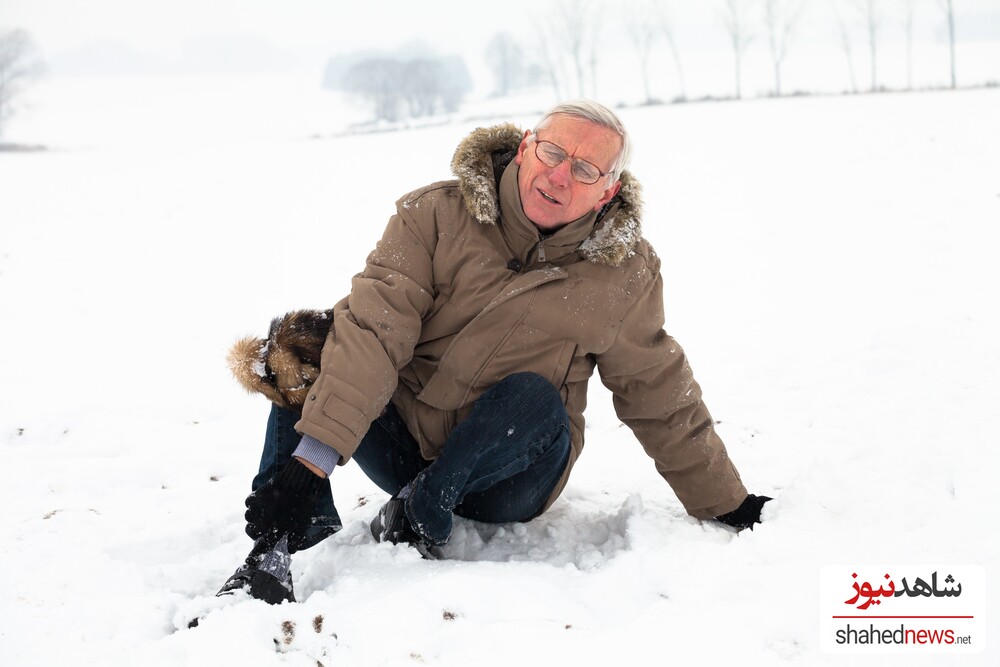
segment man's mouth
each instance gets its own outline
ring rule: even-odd
[[[538,188],[538,192],[539,192],[543,198],[555,204],[560,204],[560,202],[556,199],[544,191]]]

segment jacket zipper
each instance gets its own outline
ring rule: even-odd
[[[538,244],[538,262],[546,262],[546,258],[544,248],[544,239],[540,237]]]

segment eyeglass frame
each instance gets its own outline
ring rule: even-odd
[[[602,177],[610,176],[614,171],[613,167],[609,172],[602,172],[597,165],[585,160],[571,156],[561,147],[553,142],[540,139],[537,133],[530,134],[529,140],[534,141],[535,147],[534,153],[541,162],[550,168],[555,168],[562,164],[567,159],[571,160],[571,165],[570,172],[573,178],[578,182],[585,185],[592,185],[598,183]],[[557,149],[564,157],[554,164],[549,164],[538,152],[539,145],[545,143]],[[598,176],[592,181],[588,182],[580,179],[577,175],[574,169],[576,165],[581,163],[592,167],[598,172]]]

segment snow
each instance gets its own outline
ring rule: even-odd
[[[586,449],[564,494],[551,511],[529,524],[484,526],[459,519],[444,561],[424,561],[413,549],[374,543],[367,526],[386,497],[352,465],[336,470],[332,482],[345,529],[292,561],[298,604],[273,607],[239,596],[218,600],[212,595],[247,553],[241,504],[256,468],[267,408],[264,398],[246,396],[225,370],[226,349],[239,335],[265,333],[271,317],[295,308],[328,308],[345,294],[401,194],[447,175],[452,150],[475,124],[462,122],[404,132],[307,140],[276,136],[192,142],[122,142],[28,154],[0,154],[0,446],[4,475],[0,490],[0,665],[271,665],[742,664],[847,664],[820,647],[820,570],[838,563],[980,564],[987,571],[986,628],[995,637],[1000,613],[1000,546],[992,534],[1000,425],[1000,272],[996,258],[1000,229],[1000,89],[953,92],[770,100],[621,110],[638,146],[632,170],[644,187],[644,232],[663,259],[668,331],[684,346],[725,441],[750,491],[773,496],[760,527],[740,533],[689,518],[611,407],[610,398],[597,380],[592,383]],[[997,664],[996,645],[979,654],[926,654],[916,664]],[[909,655],[858,655],[850,664],[912,664]],[[198,629],[185,629],[190,616],[208,610]]]

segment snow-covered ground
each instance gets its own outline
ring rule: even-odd
[[[1000,425],[1000,134],[996,128],[1000,89],[919,94],[768,100],[622,110],[638,146],[632,171],[646,187],[645,231],[665,262],[667,329],[685,346],[721,433],[750,491],[775,496],[760,527],[740,534],[689,518],[613,410],[600,382],[593,382],[585,453],[565,494],[550,512],[530,524],[490,527],[459,520],[445,561],[425,562],[411,549],[374,543],[366,526],[386,497],[352,465],[334,472],[334,492],[345,530],[292,561],[298,604],[270,607],[254,600],[211,597],[250,547],[243,532],[242,503],[255,467],[268,405],[241,392],[224,367],[225,349],[239,335],[264,332],[270,317],[293,308],[330,306],[344,294],[402,193],[447,175],[451,151],[473,124],[461,122],[404,132],[309,140],[243,136],[216,142],[127,142],[29,154],[0,154],[0,653],[1,665],[323,665],[998,664],[1000,545],[995,534]],[[987,571],[984,628],[995,640],[982,653],[844,656],[821,648],[820,577],[824,566],[867,564],[979,565]],[[185,629],[189,615],[214,607],[196,630]]]

